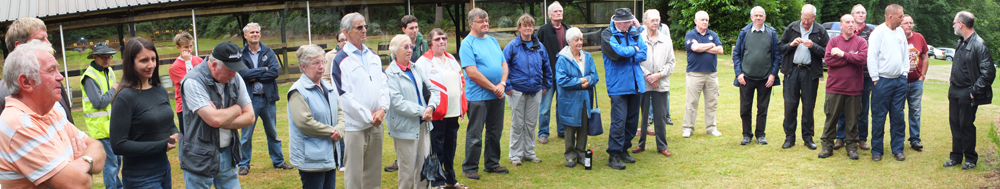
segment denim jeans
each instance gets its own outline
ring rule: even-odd
[[[539,107],[538,128],[538,137],[548,137],[550,134],[549,126],[551,118],[551,113],[553,109],[551,107],[554,98],[555,98],[556,89],[557,88],[553,87],[548,89],[546,93],[542,97],[541,102]],[[558,123],[558,119],[556,119],[557,124],[557,130],[558,136],[564,136],[564,130],[562,124]]]
[[[902,153],[904,145],[903,143],[905,135],[905,125],[903,109],[907,85],[907,81],[905,75],[897,78],[880,78],[879,83],[873,87],[871,103],[872,121],[872,143],[871,147],[873,155],[884,155],[884,129],[887,113],[890,120],[890,141],[891,151],[893,154]]]
[[[913,142],[917,142],[921,141],[920,136],[920,126],[921,122],[920,118],[921,114],[921,100],[923,92],[923,81],[918,80],[908,84],[907,102],[908,110],[910,137],[907,141]]]
[[[307,172],[299,170],[300,179],[302,183],[302,189],[320,189],[335,188],[336,176],[336,170],[332,170],[321,172]]]
[[[125,188],[134,189],[168,189],[172,188],[171,171],[169,170],[155,174],[142,176],[123,176],[122,178]]]
[[[275,128],[276,118],[276,106],[275,102],[268,102],[265,97],[257,96],[252,96],[251,99],[255,115],[255,120],[254,124],[243,128],[240,131],[240,147],[242,160],[239,163],[239,167],[249,168],[252,155],[252,138],[256,124],[257,125],[256,118],[259,117],[262,122],[267,139],[268,152],[272,162],[272,166],[276,167],[284,164],[281,142],[278,138]]]
[[[118,177],[121,165],[121,157],[114,154],[112,150],[109,137],[102,139],[98,139],[101,143],[107,156],[105,160],[105,165],[102,172],[105,188],[110,189],[118,189],[123,188],[123,186],[120,178]]]
[[[869,132],[869,117],[871,90],[873,87],[873,83],[870,77],[868,77],[866,72],[866,74],[863,78],[863,86],[861,100],[861,110],[858,116],[857,127],[858,133],[858,137],[859,141],[867,141],[868,136]],[[841,112],[837,125],[837,139],[842,141],[845,137],[845,116]]]
[[[184,180],[185,184],[185,188],[192,189],[210,189],[213,185],[217,188],[234,189],[239,189],[241,188],[236,170],[234,166],[233,156],[231,149],[233,146],[223,148],[219,149],[220,157],[219,172],[215,175],[209,176],[205,176],[193,173],[187,171],[183,171]]]

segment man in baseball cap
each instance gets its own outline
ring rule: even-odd
[[[225,41],[216,46],[206,62],[198,65],[190,71],[181,82],[183,88],[181,97],[184,104],[182,109],[185,113],[183,119],[184,129],[181,143],[187,145],[181,145],[179,149],[181,166],[185,182],[189,187],[202,188],[210,188],[213,184],[217,188],[239,188],[239,181],[235,170],[236,164],[240,161],[239,140],[236,130],[253,124],[254,111],[244,82],[241,77],[236,77],[239,70],[248,69],[243,63],[239,46],[229,41]]]

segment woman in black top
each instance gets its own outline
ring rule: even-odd
[[[123,77],[121,81],[122,90],[118,91],[112,103],[110,123],[110,135],[113,151],[118,155],[123,156],[121,169],[122,179],[125,188],[171,188],[171,167],[166,152],[176,147],[177,131],[173,119],[174,114],[169,101],[170,97],[160,82],[157,63],[158,56],[153,43],[141,38],[132,38],[126,45],[123,52]]]

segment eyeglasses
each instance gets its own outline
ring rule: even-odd
[[[446,37],[437,37],[432,40],[434,41],[446,41],[449,39]]]
[[[94,55],[94,57],[97,57],[103,59],[110,59],[114,56],[112,55]]]
[[[490,22],[489,21],[489,19],[484,19],[480,20],[477,20],[473,21],[477,24],[481,24]]]
[[[406,46],[401,46],[402,49],[407,49],[412,50],[414,47],[414,45],[404,45]]]
[[[366,23],[365,25],[361,25],[353,27],[357,30],[361,30],[369,28],[368,27],[368,26]]]
[[[347,40],[346,38],[340,38],[336,40],[338,40],[338,42],[348,41]]]

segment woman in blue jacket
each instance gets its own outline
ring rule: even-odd
[[[511,114],[511,134],[509,148],[509,157],[512,165],[520,166],[522,160],[538,163],[542,160],[535,156],[534,148],[535,144],[534,129],[538,122],[541,99],[551,85],[552,72],[549,68],[549,61],[546,50],[538,40],[532,34],[535,28],[534,18],[527,14],[523,14],[518,20],[517,28],[520,34],[516,39],[510,41],[503,50],[504,57],[509,66],[509,73],[505,92],[509,99]]]
[[[565,150],[566,166],[572,168],[578,163],[583,164],[587,141],[587,125],[593,101],[594,87],[599,81],[594,61],[591,54],[582,50],[583,42],[583,36],[579,28],[574,27],[566,31],[567,46],[558,53],[558,58],[555,67],[555,71],[557,86],[557,92],[558,122],[564,124],[565,134]]]

